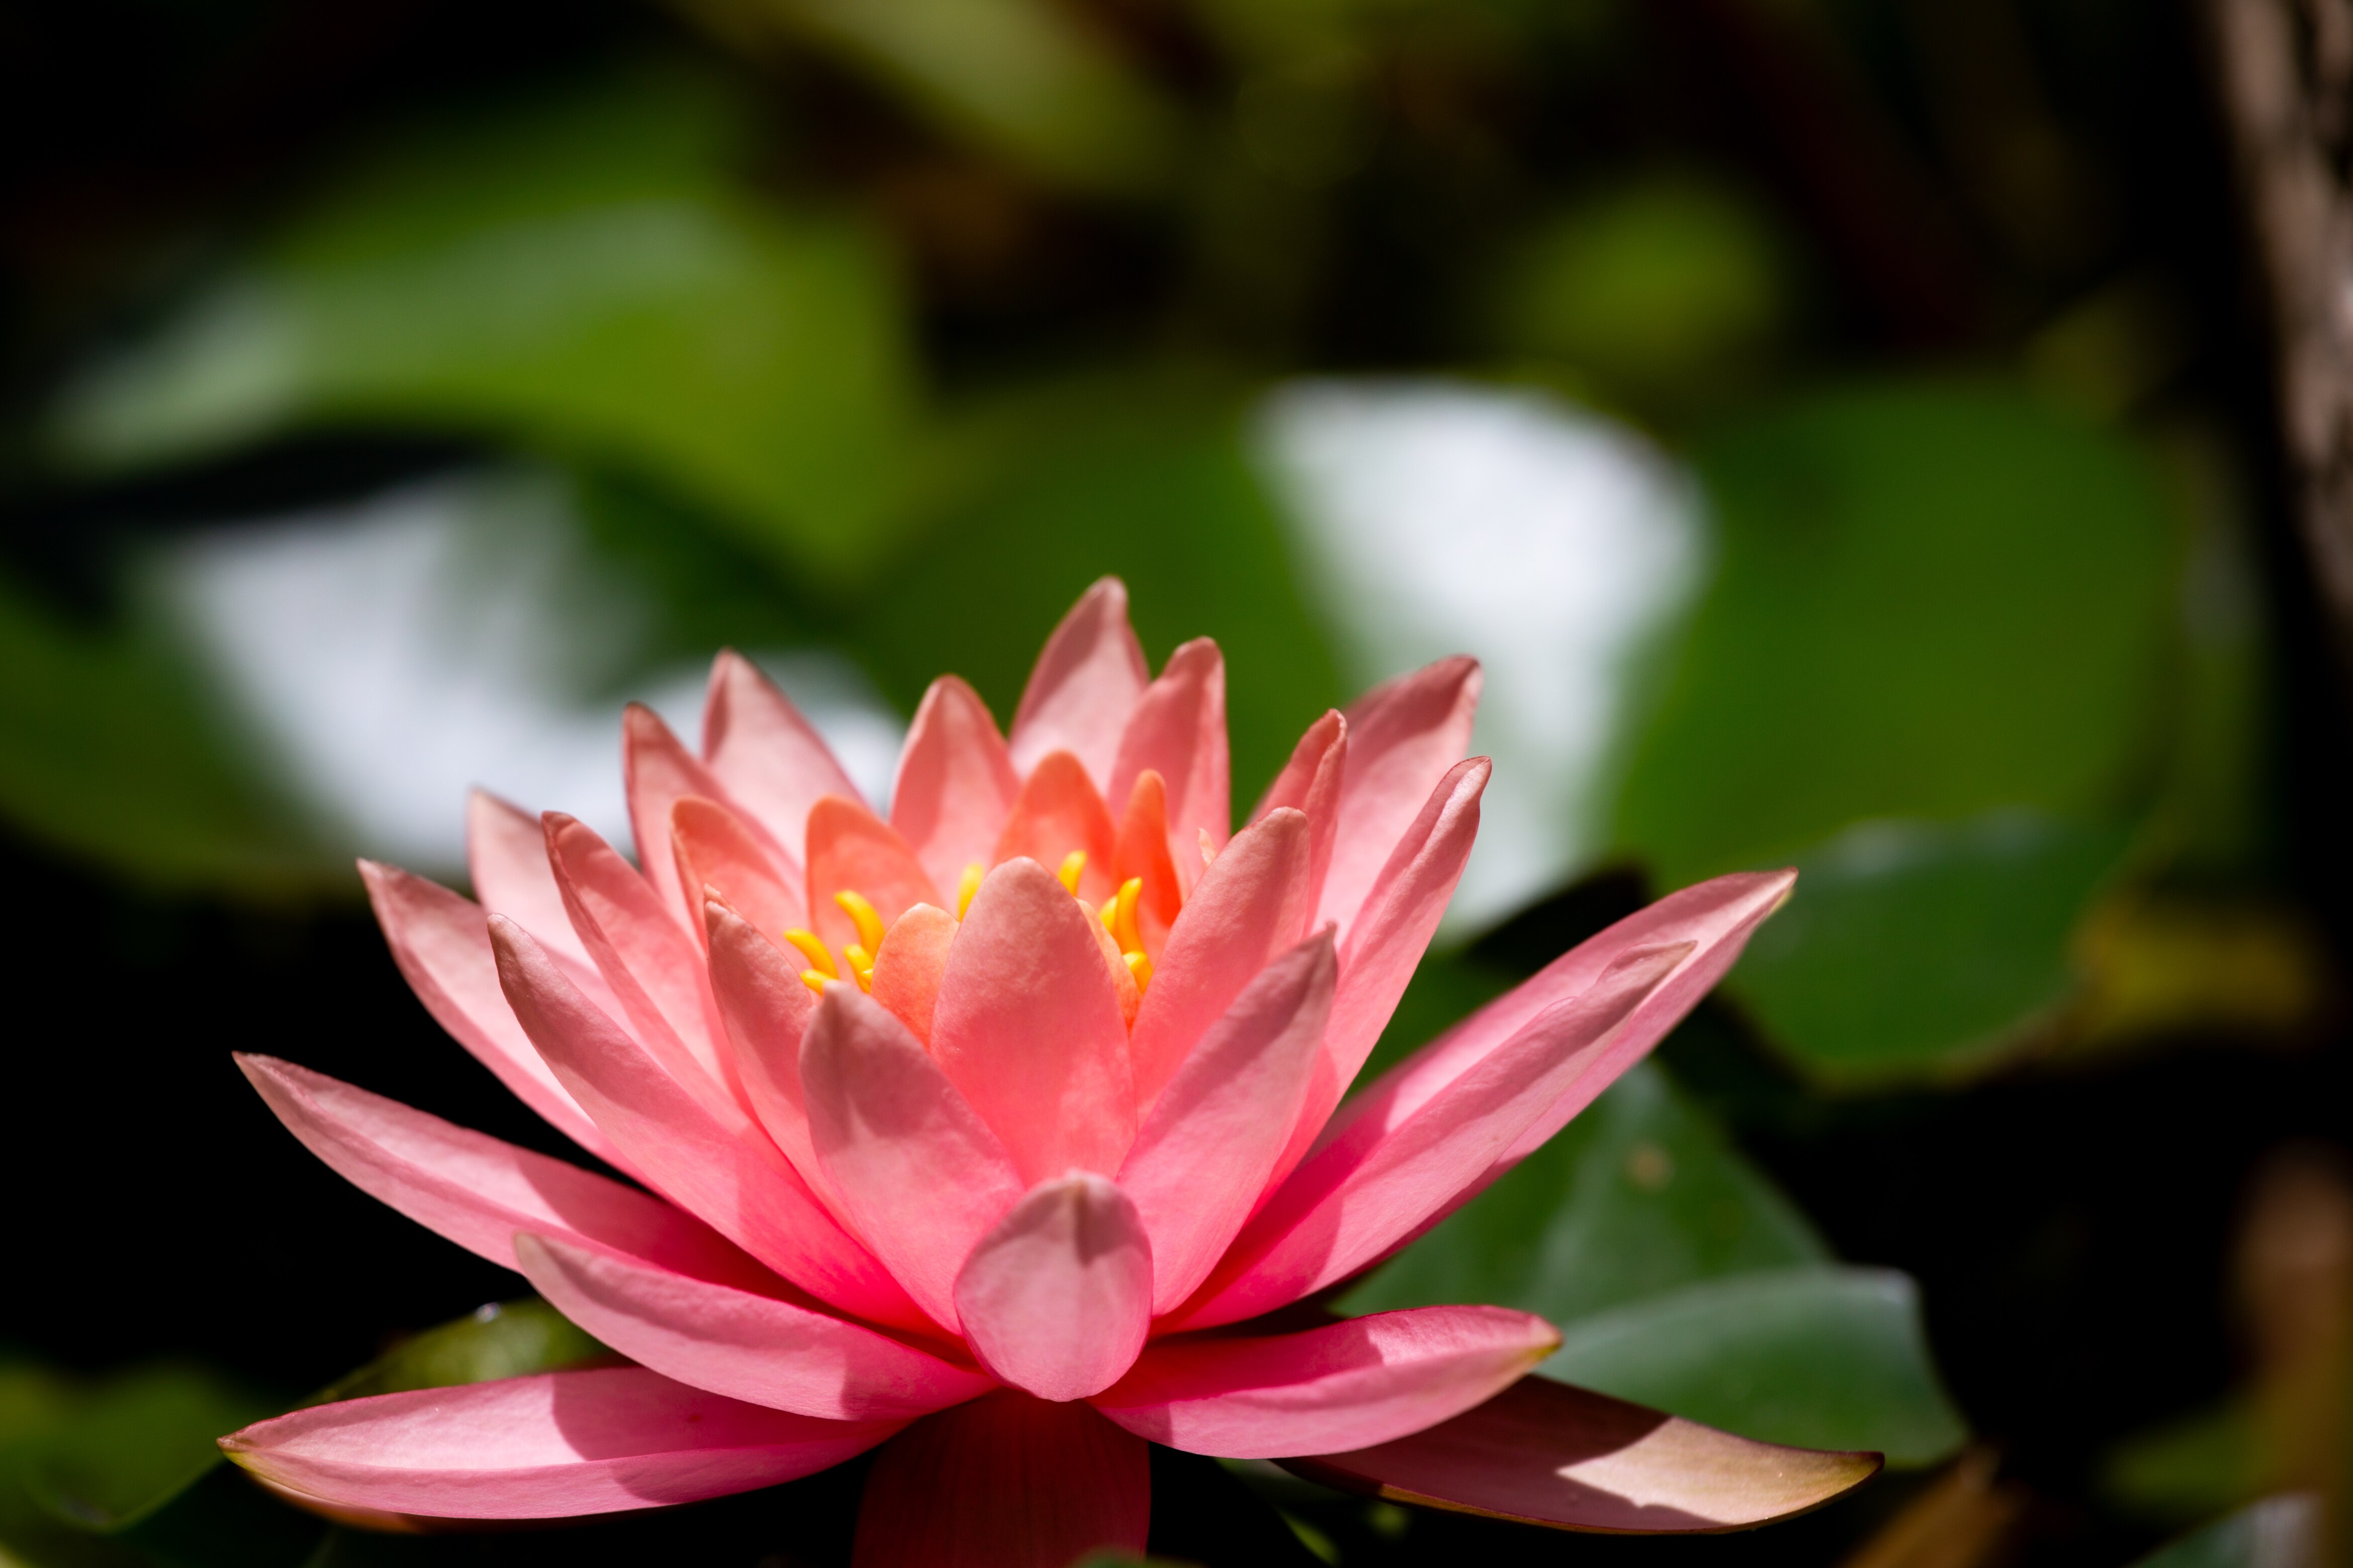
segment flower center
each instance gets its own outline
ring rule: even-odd
[[[785,931],[784,939],[803,954],[809,965],[800,975],[805,984],[821,995],[827,983],[844,980],[844,968],[863,992],[871,993],[874,964],[889,930],[872,902],[856,890],[844,889],[833,893],[834,901],[852,921],[859,939],[841,947],[841,965],[817,933],[802,927]],[[1136,917],[1144,879],[1132,876],[1098,910],[1091,910],[1111,935],[1140,994],[1149,984],[1153,971]],[[961,877],[956,903],[956,918],[963,921],[987,871],[981,862],[968,863]],[[1058,880],[1075,897],[1088,858],[1084,850],[1067,854],[1057,871]]]

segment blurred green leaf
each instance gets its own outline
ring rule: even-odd
[[[1480,1007],[1510,989],[1517,977],[1510,972],[1460,952],[1436,952],[1424,954],[1367,1059],[1354,1080],[1354,1089],[1362,1089]]]
[[[37,1500],[58,1517],[90,1530],[113,1533],[136,1523],[173,1498],[220,1459],[215,1439],[272,1412],[273,1402],[203,1367],[166,1365],[120,1374],[76,1399],[69,1414],[39,1438],[22,1472],[25,1485]]]
[[[1704,1280],[1564,1326],[1564,1346],[1538,1369],[1545,1373],[1762,1440],[1812,1447],[1881,1450],[1894,1466],[1924,1466],[1947,1457],[1965,1440],[1966,1428],[1936,1381],[1921,1320],[1916,1289],[1909,1277],[1893,1270],[1814,1265]]]
[[[336,425],[480,432],[643,470],[705,505],[783,563],[847,578],[875,559],[898,445],[913,415],[913,377],[893,263],[877,237],[849,218],[756,201],[729,175],[735,107],[713,88],[689,77],[646,72],[421,127],[343,175],[253,255],[162,324],[68,385],[49,422],[54,450],[81,469],[111,469],[201,457],[295,427]]]
[[[2286,1494],[2267,1499],[2172,1542],[2140,1561],[2136,1568],[2317,1568],[2321,1544],[2321,1503],[2311,1494]]]
[[[2261,1487],[2263,1468],[2262,1445],[2255,1413],[2243,1402],[2232,1401],[2132,1436],[2112,1448],[2101,1468],[2101,1492],[2117,1506],[2142,1518],[2178,1524],[2211,1517],[2252,1500]]]
[[[750,43],[773,31],[824,50],[873,79],[945,130],[1015,163],[1032,175],[1084,191],[1134,194],[1162,184],[1176,168],[1181,128],[1175,108],[1066,10],[1045,0],[682,0],[682,7],[729,40]]]
[[[1240,401],[1221,393],[1123,380],[1063,386],[993,405],[942,436],[929,460],[924,535],[888,578],[872,613],[852,632],[852,645],[893,702],[910,712],[931,679],[944,671],[965,676],[1008,723],[1044,637],[1092,579],[1113,572],[1129,581],[1134,626],[1155,665],[1178,643],[1202,634],[1217,637],[1226,655],[1236,814],[1246,813],[1311,721],[1344,699],[1332,656],[1299,591],[1280,523],[1246,456]]]
[[[1672,172],[1602,192],[1542,224],[1509,261],[1504,279],[1488,289],[1498,344],[1511,353],[1558,358],[1612,391],[1644,398],[1685,399],[1702,392],[1720,393],[1745,378],[1789,323],[1791,284],[1779,237],[1756,205],[1731,190],[1690,174]]]
[[[308,821],[231,759],[227,731],[208,721],[212,710],[181,656],[147,633],[79,626],[47,610],[0,576],[0,811],[28,832],[145,883],[173,888],[202,883],[275,893],[316,887],[348,869],[319,846]]]
[[[1648,858],[1664,886],[1782,860],[1859,821],[1890,816],[1955,820],[2009,806],[2100,820],[2141,805],[2158,746],[2173,626],[2178,532],[2156,479],[2132,449],[2109,435],[1995,386],[1897,382],[1811,398],[1738,428],[1702,449],[1698,465],[1720,536],[1715,573],[1620,797],[1619,842]]]
[[[1677,1093],[1660,1067],[1646,1061],[1631,1069],[1546,1144],[1391,1262],[1347,1299],[1347,1310],[1360,1312],[1431,1304],[1481,1302],[1516,1307],[1563,1325],[1696,1281],[1730,1274],[1827,1261],[1831,1254],[1802,1215]]]
[[[469,1316],[416,1333],[382,1356],[303,1402],[304,1406],[417,1389],[452,1386],[565,1369],[613,1359],[612,1352],[541,1300],[527,1298],[512,1301],[486,1304]]]
[[[1805,1068],[1829,1080],[1852,1084],[1955,1070],[1983,1059],[2067,1001],[2075,983],[2067,944],[2080,915],[2123,860],[2131,835],[2121,826],[2065,822],[2031,812],[1998,812],[1961,823],[1875,822],[1861,825],[1796,858],[1801,877],[1789,903],[1758,931],[1726,986]]]

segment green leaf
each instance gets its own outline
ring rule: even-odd
[[[1662,1069],[1647,1061],[1631,1069],[1551,1141],[1386,1267],[1347,1299],[1347,1310],[1360,1312],[1431,1304],[1483,1302],[1519,1308],[1562,1325],[1690,1283],[1734,1273],[1828,1261],[1830,1252],[1800,1213],[1675,1091]]]
[[[1799,1063],[1825,1080],[1850,1085],[1949,1073],[1985,1060],[2067,1001],[2076,983],[2067,946],[2080,917],[2122,862],[2131,837],[2126,828],[2012,811],[1957,823],[1877,822],[1858,826],[1796,858],[1801,875],[1792,899],[1755,937],[1726,986]]]
[[[328,425],[477,432],[642,470],[707,507],[781,563],[843,578],[871,562],[888,513],[894,453],[912,416],[913,374],[894,266],[876,236],[846,216],[756,202],[728,174],[737,110],[711,85],[681,75],[638,74],[424,126],[331,182],[331,191],[165,323],[70,384],[53,413],[49,437],[59,458],[84,469],[118,468],[203,456],[297,427]]]
[[[1879,1450],[1899,1467],[1931,1465],[1959,1447],[1967,1430],[1935,1377],[1913,1280],[1894,1270],[1815,1265],[1704,1280],[1565,1325],[1563,1346],[1538,1369],[1548,1376],[1627,1398],[1757,1439],[1817,1448]]]
[[[2176,1524],[2213,1516],[2256,1497],[2263,1479],[2264,1458],[2257,1413],[2244,1401],[2234,1400],[2126,1438],[2111,1450],[2101,1468],[2101,1492],[2120,1508],[2140,1517]]]
[[[1718,562],[1661,707],[1635,758],[1617,815],[1620,845],[1647,858],[1664,886],[1782,860],[1859,821],[1894,816],[1954,821],[2010,806],[2099,821],[2139,804],[2162,721],[2179,531],[2153,474],[2120,440],[1994,386],[1900,382],[1811,398],[1736,430],[1699,452],[1699,468],[1719,531]]]
[[[933,677],[951,670],[967,679],[1008,722],[1043,639],[1088,583],[1107,572],[1127,578],[1135,627],[1155,665],[1181,640],[1213,635],[1226,653],[1236,812],[1246,812],[1312,721],[1344,697],[1331,653],[1300,594],[1279,521],[1245,454],[1240,400],[1222,391],[1123,381],[1056,387],[981,409],[942,437],[930,457],[924,535],[905,554],[891,590],[853,634],[853,646],[892,701],[910,712]]]
[[[304,1406],[417,1389],[452,1386],[547,1372],[609,1361],[613,1353],[541,1300],[529,1298],[486,1305],[465,1317],[415,1334],[375,1361],[356,1370],[302,1403]]]
[[[2320,1499],[2311,1494],[2291,1493],[2267,1499],[2168,1544],[2140,1561],[2136,1568],[2306,1568],[2319,1560],[2323,1518]]]
[[[26,1486],[40,1503],[58,1517],[89,1530],[113,1533],[136,1523],[174,1497],[220,1459],[215,1439],[271,1412],[274,1403],[200,1366],[164,1365],[118,1375],[78,1399],[69,1415],[41,1437],[23,1473]]]
[[[164,642],[143,629],[81,626],[56,615],[0,575],[0,813],[41,838],[151,885],[177,888],[203,882],[278,893],[310,888],[349,872],[319,847],[309,823],[235,761],[200,688]]]

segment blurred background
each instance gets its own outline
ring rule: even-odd
[[[1582,1541],[1360,1502],[1257,1470],[1193,1472],[1155,1548],[1203,1563],[1636,1562],[2122,1565],[2209,1521],[2195,1562],[2267,1563],[2304,1515],[2232,1510],[2284,1489],[2343,1490],[2353,1245],[2345,1036],[2347,708],[2290,505],[2264,323],[2198,12],[2137,0],[94,0],[0,10],[0,836],[10,1042],[0,1129],[10,1280],[0,1291],[0,1565],[840,1561],[855,1475],[675,1515],[533,1536],[383,1542],[278,1511],[208,1465],[211,1436],[349,1374],[453,1382],[581,1353],[497,1271],[349,1189],[280,1130],[228,1064],[232,1048],[276,1053],[522,1143],[569,1152],[429,1023],[375,934],[350,861],[375,855],[461,885],[465,789],[575,813],[624,843],[617,716],[646,700],[692,742],[712,652],[742,647],[801,702],[878,801],[923,685],[958,671],[1008,719],[1038,645],[1089,580],[1122,574],[1151,658],[1206,632],[1229,657],[1237,800],[1253,799],[1309,721],[1376,680],[1458,650],[1489,670],[1476,746],[1498,763],[1472,870],[1379,1055],[1388,1062],[1641,900],[1719,871],[1795,863],[1802,883],[1715,1001],[1545,1152],[1356,1292],[1355,1308],[1490,1300],[1545,1313],[1567,1336],[1548,1372],[1767,1439],[1887,1451],[1891,1476],[1807,1521],[1727,1541]]]

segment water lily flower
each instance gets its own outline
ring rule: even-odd
[[[1659,1531],[1741,1527],[1811,1507],[1861,1481],[1877,1457],[1775,1448],[1528,1375],[1558,1341],[1541,1319],[1491,1306],[1439,1307],[1340,1320],[1312,1305],[1397,1252],[1550,1137],[1694,1005],[1789,889],[1789,872],[1726,877],[1675,894],[1594,938],[1343,1103],[1432,934],[1470,851],[1490,763],[1464,758],[1481,677],[1467,658],[1413,672],[1314,723],[1240,832],[1230,831],[1222,657],[1207,639],[1181,646],[1154,678],[1128,624],[1123,586],[1097,583],[1051,635],[1005,738],[969,686],[944,677],[923,698],[900,760],[887,819],[868,806],[807,722],[744,658],[720,656],[697,758],[644,708],[627,714],[623,753],[638,867],[577,821],[475,797],[469,826],[475,903],[396,868],[361,868],[395,957],[432,1016],[526,1103],[628,1182],[512,1146],[280,1060],[239,1058],[252,1083],[301,1142],[355,1184],[466,1248],[521,1271],[551,1304],[630,1363],[331,1403],[261,1422],[221,1440],[234,1460],[281,1494],[343,1517],[499,1520],[570,1516],[683,1502],[785,1482],[877,1447],[858,1523],[860,1568],[949,1563],[1058,1568],[1090,1548],[1142,1549],[1150,1516],[1149,1446],[1283,1462],[1337,1486],[1561,1527]]]

